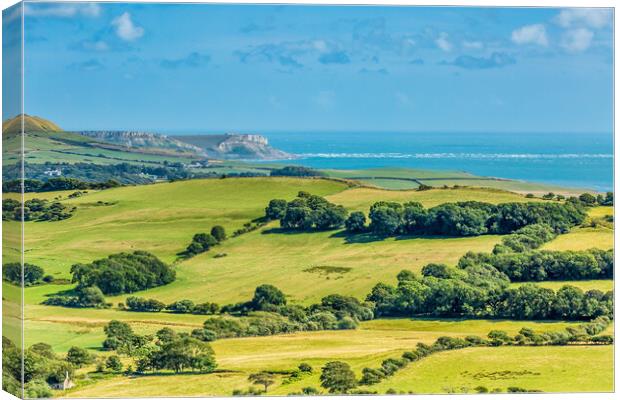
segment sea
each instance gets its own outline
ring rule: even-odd
[[[497,177],[603,191],[613,191],[613,133],[479,133],[445,132],[419,133],[391,132],[263,132],[273,147],[297,155],[295,163],[314,168],[331,169],[362,169],[388,167],[411,168],[467,172],[480,176]],[[279,161],[286,164],[291,161]]]

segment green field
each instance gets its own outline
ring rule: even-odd
[[[167,262],[175,262],[177,253],[185,248],[195,233],[207,231],[215,224],[224,225],[229,232],[262,215],[265,206],[271,198],[293,198],[300,189],[321,195],[352,210],[366,210],[376,200],[419,201],[428,207],[456,200],[524,201],[524,197],[506,192],[466,189],[399,192],[360,188],[346,190],[345,184],[332,181],[279,178],[238,178],[221,180],[197,180],[121,188],[91,193],[65,203],[79,207],[74,216],[66,220],[51,223],[31,222],[26,224],[26,261],[40,265],[56,277],[68,279],[70,266],[77,262],[88,262],[115,252],[139,249],[150,251]],[[344,237],[334,237],[334,232],[299,234],[263,233],[277,225],[272,225],[227,241],[213,252],[208,252],[178,264],[178,279],[173,284],[150,290],[148,295],[167,301],[179,299],[179,292],[191,300],[224,302],[245,300],[251,296],[254,287],[262,283],[273,283],[287,293],[296,293],[295,301],[309,303],[335,291],[363,297],[377,281],[393,281],[401,269],[418,269],[428,262],[444,262],[453,265],[466,251],[490,251],[500,238],[490,235],[466,238],[397,238],[369,242],[351,243]],[[312,268],[326,266],[352,268],[346,273],[328,274]],[[226,257],[213,259],[214,252],[227,253]],[[111,205],[100,205],[100,201]]]
[[[501,329],[513,334],[525,326],[541,331],[561,330],[570,324],[564,323],[472,320],[376,320],[363,323],[356,331],[341,331],[306,332],[265,337],[219,340],[212,344],[217,357],[219,369],[231,371],[206,375],[190,375],[174,376],[177,385],[161,385],[171,377],[115,378],[95,385],[68,391],[67,397],[96,397],[122,389],[125,396],[139,395],[146,396],[172,396],[187,393],[194,395],[230,395],[233,389],[247,389],[250,385],[247,381],[247,374],[265,369],[272,370],[295,368],[300,362],[306,362],[313,366],[314,373],[299,381],[284,385],[279,381],[268,392],[275,395],[284,395],[307,386],[319,387],[320,367],[330,360],[342,360],[350,364],[358,376],[364,367],[377,367],[384,358],[400,356],[404,351],[414,348],[417,342],[430,343],[441,335],[464,336],[474,334],[483,336],[493,329]],[[593,361],[607,363],[612,353],[611,347],[601,347],[606,352]],[[557,358],[571,357],[570,352],[563,352],[564,348],[553,348]],[[406,382],[395,386],[398,390],[409,390]],[[395,375],[408,373],[410,367]],[[449,353],[430,356],[429,360]],[[602,384],[598,390],[606,390]],[[442,392],[440,388],[432,392]]]
[[[117,252],[138,249],[150,251],[170,263],[176,259],[176,254],[186,247],[195,233],[208,231],[213,225],[221,224],[230,232],[264,213],[264,208],[271,198],[293,198],[299,190],[306,190],[319,195],[326,195],[343,190],[346,186],[329,180],[253,179],[199,180],[124,187],[91,193],[75,199],[67,200],[65,204],[79,207],[74,216],[66,220],[51,223],[35,222],[25,224],[27,261],[41,265],[50,273],[60,277],[68,277],[69,268],[73,263],[90,261]]]
[[[47,162],[62,163],[78,163],[82,162],[108,165],[126,162],[134,164],[162,163],[166,160],[181,162],[191,162],[192,157],[182,154],[177,154],[170,152],[162,152],[158,154],[151,152],[142,152],[98,142],[91,138],[68,132],[28,132],[24,139],[24,160],[29,163],[39,164]],[[18,161],[21,155],[21,136],[14,134],[7,134],[3,139],[3,165],[13,164]]]
[[[592,248],[608,249],[612,249],[614,244],[614,237],[613,224],[608,227],[604,226],[590,227],[575,227],[567,234],[561,235],[543,246],[543,249],[554,250],[584,250]],[[613,207],[594,207],[589,210],[588,214],[590,218],[601,218],[608,215],[613,215]]]
[[[551,347],[473,348],[441,353],[407,367],[403,371],[373,387],[381,393],[391,388],[400,391],[419,393],[474,393],[477,386],[484,386],[490,390],[498,388],[505,392],[507,388],[513,386],[546,392],[609,392],[613,390],[613,375],[610,370],[613,360],[613,351],[610,347],[582,346],[573,347]]]
[[[559,193],[567,195],[579,194],[588,190],[577,188],[567,188],[554,185],[536,183],[490,177],[480,177],[467,172],[459,171],[448,171],[426,170],[403,168],[379,168],[375,169],[355,170],[326,170],[327,175],[331,177],[356,180],[365,185],[392,190],[416,189],[420,184],[440,188],[446,186],[463,186],[488,188],[512,191],[525,194],[530,193],[540,196],[549,192]]]
[[[474,200],[494,203],[538,201],[500,189],[456,188],[422,191],[353,187],[337,180],[282,178],[231,178],[184,181],[93,191],[72,200],[66,197],[72,192],[28,193],[25,198],[56,198],[78,209],[70,219],[54,222],[26,222],[25,261],[39,265],[56,278],[69,278],[71,264],[92,261],[120,251],[148,250],[177,268],[176,282],[135,294],[169,303],[181,299],[222,304],[250,300],[255,287],[266,282],[279,287],[293,304],[314,304],[327,294],[338,293],[363,298],[377,282],[396,283],[396,274],[404,269],[417,271],[430,262],[453,264],[468,251],[490,252],[502,237],[493,235],[455,238],[437,237],[402,237],[377,240],[361,235],[348,237],[337,231],[306,233],[280,233],[276,222],[224,242],[208,252],[183,261],[177,257],[197,232],[208,232],[213,225],[223,225],[229,233],[262,215],[270,198],[293,199],[300,190],[327,197],[328,201],[365,212],[375,201],[420,201],[426,208],[448,202]],[[494,328],[514,334],[525,325],[539,331],[561,330],[570,324],[561,322],[409,319],[382,319],[363,322],[357,330],[306,332],[284,335],[219,340],[212,343],[221,372],[205,375],[159,375],[136,378],[114,377],[95,382],[82,377],[79,387],[62,394],[68,397],[133,396],[230,395],[233,389],[248,389],[247,375],[265,369],[289,369],[308,361],[316,370],[310,377],[285,385],[279,380],[268,392],[282,396],[308,386],[318,387],[319,368],[329,360],[347,361],[359,376],[363,367],[377,367],[383,359],[411,350],[417,342],[431,343],[439,336],[485,335]],[[581,347],[470,349],[436,354],[419,363],[413,364],[370,390],[432,393],[463,390],[483,385],[490,389],[514,386],[547,391],[568,390],[610,391],[613,346]],[[72,284],[31,286],[25,290],[25,344],[45,342],[61,353],[75,345],[89,349],[100,357],[108,355],[100,351],[104,325],[112,319],[127,321],[137,333],[153,333],[166,326],[181,332],[201,327],[206,316],[186,314],[128,312],[115,308],[126,296],[109,297],[113,309],[84,309],[41,306],[48,295],[72,288]],[[613,230],[599,226],[587,228],[579,227],[547,244],[545,248],[570,249],[613,246]],[[19,333],[19,288],[3,282],[4,324],[12,336]],[[4,261],[15,260],[19,253],[18,223],[5,221]],[[612,281],[569,282],[586,290],[596,288],[605,291],[611,289]],[[576,379],[578,363],[592,369],[592,375]],[[591,217],[607,216],[611,208],[592,208]],[[544,282],[540,285],[557,289],[565,282]],[[497,381],[492,373],[499,371],[513,371]],[[213,257],[218,253],[226,253],[226,257]],[[517,373],[526,370],[533,374]]]
[[[557,290],[566,285],[574,286],[579,288],[584,291],[592,290],[594,289],[599,290],[605,293],[606,292],[614,289],[614,280],[584,280],[582,281],[551,281],[537,282],[536,284],[542,287]],[[525,284],[523,283],[512,283],[511,285],[516,287]]]
[[[468,391],[473,394],[475,387],[486,386],[490,389],[499,388],[505,392],[508,387],[515,386],[548,392],[609,392],[613,390],[613,374],[608,370],[613,361],[613,352],[604,347],[583,347],[569,348],[554,347],[545,349],[531,348],[470,349],[443,353],[424,360],[417,365],[408,367],[405,371],[384,383],[367,388],[384,394],[389,388],[404,393],[442,393]],[[67,392],[62,397],[106,397],[113,393],[122,393],[127,397],[150,396],[187,396],[188,392],[195,396],[231,395],[233,389],[247,389],[249,385],[245,373],[227,372],[207,376],[195,375],[175,376],[173,385],[170,376],[151,376],[137,379],[115,378]],[[269,395],[283,395],[298,391],[303,387],[311,386],[318,387],[318,372],[301,382],[270,388]],[[582,374],[585,369],[589,374]]]

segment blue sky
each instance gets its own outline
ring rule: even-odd
[[[138,129],[162,131],[355,131],[489,131],[493,132],[546,131],[612,131],[613,22],[610,9],[361,7],[192,5],[166,4],[26,3],[25,13],[25,112],[51,119],[66,129]]]

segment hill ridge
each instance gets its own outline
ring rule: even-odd
[[[6,134],[19,134],[22,129],[22,117],[23,119],[24,132],[61,132],[63,131],[58,125],[51,121],[41,117],[29,115],[24,113],[3,121],[2,130],[3,135]]]

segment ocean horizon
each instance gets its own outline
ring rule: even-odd
[[[406,168],[465,172],[480,176],[510,179],[597,191],[613,191],[613,163],[614,156],[613,133],[605,132],[501,132],[436,132],[312,131],[270,131],[250,130],[221,132],[194,130],[159,132],[172,137],[179,135],[211,135],[227,133],[256,134],[266,137],[272,147],[293,154],[296,158],[292,160],[270,160],[266,162],[284,164],[296,164],[319,169],[340,169]]]
[[[273,147],[295,155],[294,163],[315,168],[332,169],[407,168],[460,171],[482,176],[504,178],[601,191],[613,191],[613,135],[609,133],[523,133],[508,134],[445,132],[419,133],[393,132],[267,132],[262,133]],[[291,163],[291,160],[284,160],[277,163]]]

